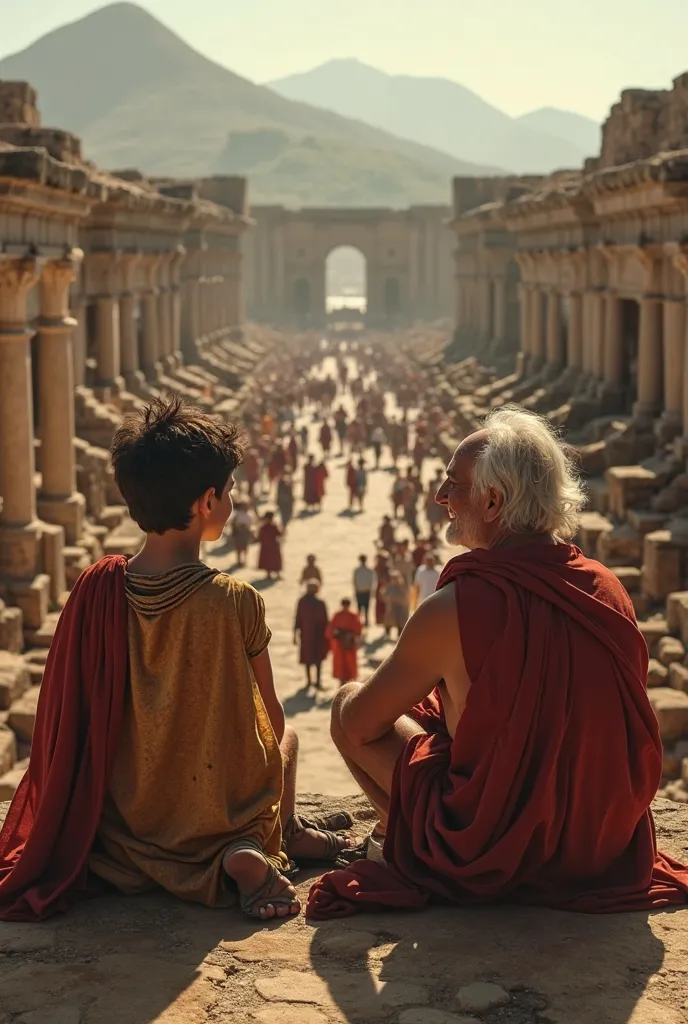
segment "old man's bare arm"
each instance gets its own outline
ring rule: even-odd
[[[377,740],[390,730],[399,719],[443,681],[447,681],[451,704],[452,682],[460,676],[463,663],[460,646],[454,588],[449,586],[423,602],[406,624],[395,649],[365,684],[349,687],[340,704],[340,723],[351,745],[364,745]]]

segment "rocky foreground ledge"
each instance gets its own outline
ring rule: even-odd
[[[684,1024],[688,1019],[688,908],[667,913],[589,916],[542,910],[503,907],[474,910],[435,908],[424,912],[367,915],[315,926],[300,918],[280,926],[255,924],[234,911],[209,911],[157,894],[130,899],[111,897],[84,902],[71,913],[42,925],[0,924],[0,1024],[355,1024]],[[659,799],[655,807],[659,844],[677,857],[688,857],[688,806]],[[373,815],[362,797],[335,801],[353,812],[362,835]],[[303,809],[332,810],[336,802],[324,797],[308,796],[301,799]],[[299,889],[305,900],[312,875],[305,875]],[[0,804],[0,821],[8,807]]]

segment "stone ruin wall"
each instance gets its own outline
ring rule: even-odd
[[[617,166],[648,158],[661,152],[678,150],[688,148],[688,72],[676,77],[670,90],[629,89],[622,92],[620,100],[611,109],[610,114],[603,126],[601,155],[595,165],[600,169]]]

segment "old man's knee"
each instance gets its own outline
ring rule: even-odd
[[[340,751],[347,749],[350,745],[347,735],[343,719],[343,712],[346,704],[350,697],[360,689],[361,684],[354,682],[343,684],[335,696],[332,703],[330,731],[332,740]]]

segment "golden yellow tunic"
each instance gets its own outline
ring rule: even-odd
[[[211,906],[230,905],[235,899],[233,888],[222,869],[222,856],[231,840],[254,835],[276,866],[286,867],[287,859],[281,852],[279,812],[284,777],[279,747],[252,672],[250,659],[264,651],[270,641],[262,597],[248,584],[197,562],[157,577],[127,574],[129,685],[114,768],[90,866],[94,873],[129,894],[157,885],[182,898]]]

